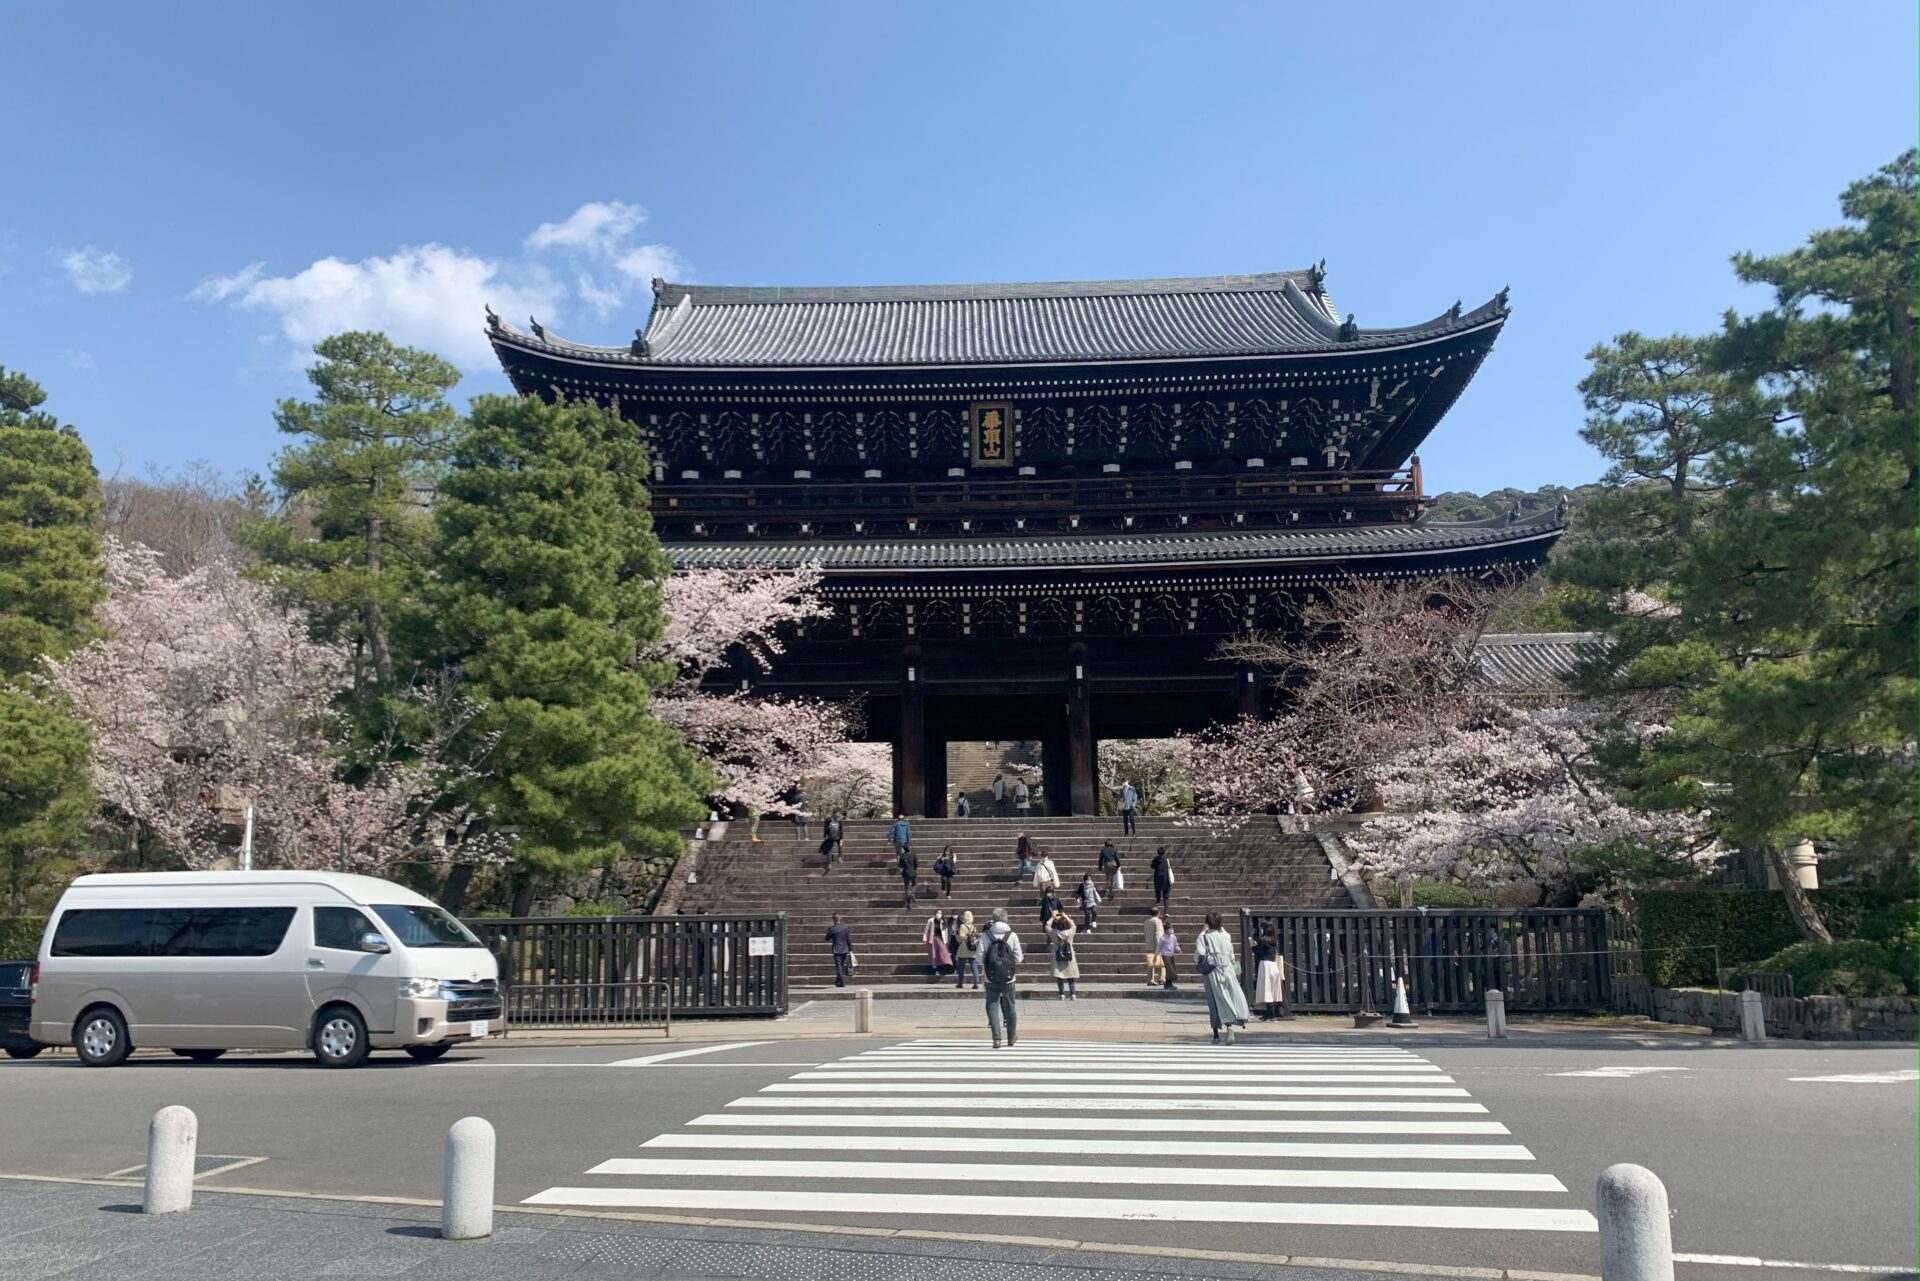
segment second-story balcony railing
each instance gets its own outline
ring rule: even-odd
[[[1222,474],[1190,472],[1131,476],[1057,477],[1015,477],[918,482],[844,481],[655,485],[652,492],[656,518],[677,525],[693,522],[729,527],[751,520],[773,524],[927,521],[942,524],[968,517],[1084,518],[1177,516],[1227,510],[1249,512],[1366,510],[1376,521],[1389,513],[1409,517],[1422,503],[1418,463],[1406,468],[1376,471],[1328,471],[1284,470]]]

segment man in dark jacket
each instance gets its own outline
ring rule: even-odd
[[[1113,874],[1121,865],[1120,853],[1110,839],[1105,841],[1098,855],[1098,867],[1106,881],[1109,893],[1114,892]]]
[[[849,968],[849,959],[853,951],[849,928],[843,923],[839,914],[834,914],[829,928],[826,932],[825,941],[831,945],[835,972],[835,987],[845,987]]]
[[[1152,878],[1156,905],[1160,906],[1170,911],[1170,898],[1174,877],[1165,847],[1159,847],[1151,863]]]
[[[910,847],[902,846],[898,858],[898,866],[903,884],[904,906],[911,911],[914,905],[915,887],[917,879],[917,856],[912,852]]]

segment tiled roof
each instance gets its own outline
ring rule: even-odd
[[[1572,676],[1587,647],[1604,643],[1601,633],[1579,632],[1575,633],[1506,633],[1482,635],[1473,654],[1481,679],[1488,685],[1507,692],[1561,693],[1568,690]]]
[[[676,569],[743,568],[781,569],[816,563],[830,572],[1055,569],[1087,567],[1261,564],[1359,557],[1401,557],[1553,539],[1562,530],[1561,521],[1551,513],[1515,523],[1501,520],[1455,524],[1425,524],[1322,530],[1261,530],[1197,533],[1150,533],[1011,538],[721,543],[677,543],[666,547]]]
[[[1504,295],[1470,312],[1451,311],[1422,325],[1391,329],[1361,329],[1343,341],[1339,317],[1315,270],[1254,275],[1062,283],[826,288],[696,286],[654,281],[654,309],[645,333],[630,347],[599,347],[567,342],[538,329],[529,335],[493,319],[494,342],[586,360],[659,366],[743,367],[977,364],[1220,357],[1390,347],[1498,321],[1506,314]]]

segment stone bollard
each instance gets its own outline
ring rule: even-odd
[[[1739,993],[1740,1026],[1742,1041],[1764,1041],[1767,1037],[1765,1021],[1764,999],[1759,991],[1748,989]]]
[[[871,1033],[873,1029],[873,993],[871,989],[861,988],[854,992],[854,1032],[859,1033]]]
[[[142,1208],[146,1214],[161,1214],[187,1211],[191,1208],[197,1140],[197,1115],[184,1106],[172,1105],[159,1110],[150,1123]]]
[[[1596,1188],[1602,1281],[1673,1281],[1674,1273],[1668,1198],[1663,1184],[1649,1169],[1623,1162],[1607,1168],[1599,1177]]]
[[[443,1210],[441,1236],[449,1240],[464,1240],[491,1236],[495,1180],[495,1131],[488,1121],[471,1115],[458,1121],[448,1130],[444,1152]]]
[[[1507,1028],[1504,993],[1498,989],[1490,989],[1485,993],[1487,1028],[1488,1039],[1505,1039],[1507,1035]]]

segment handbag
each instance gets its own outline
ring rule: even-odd
[[[858,968],[858,959],[856,954],[850,952],[847,955],[847,969],[852,970]]]
[[[1203,951],[1196,957],[1195,968],[1200,974],[1205,975],[1212,973],[1218,966],[1217,959],[1209,952]]]
[[[1124,890],[1125,886],[1124,870],[1116,868],[1113,874],[1112,887],[1115,892]]]

